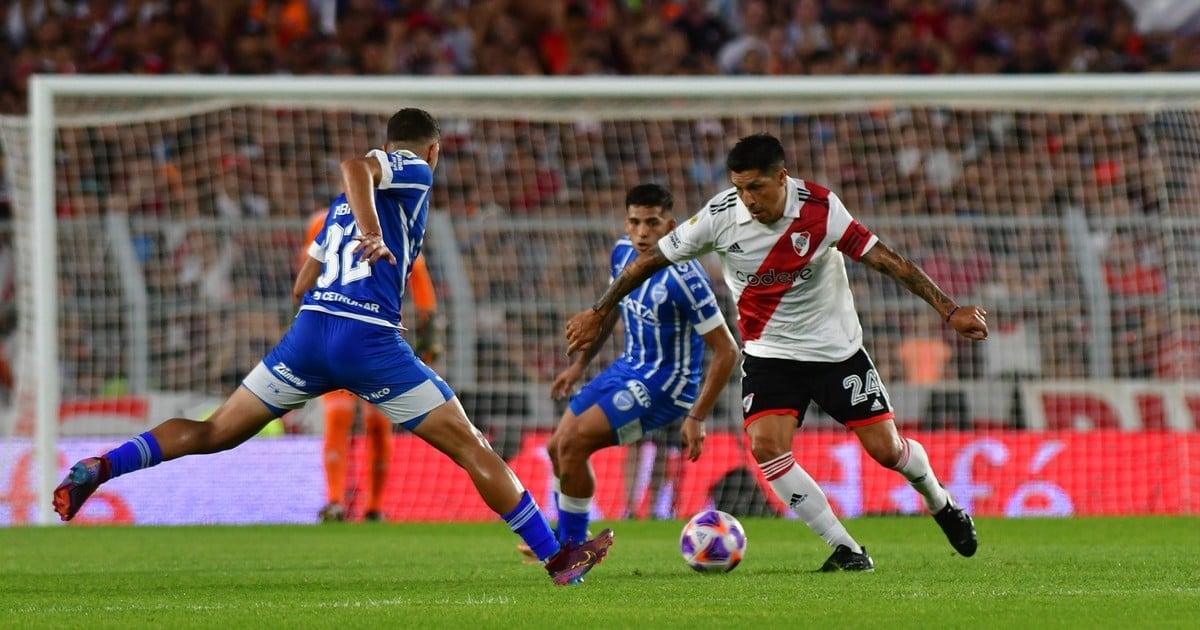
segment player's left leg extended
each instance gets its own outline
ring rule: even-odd
[[[278,415],[244,387],[239,387],[205,422],[181,418],[172,418],[137,436],[99,457],[87,458],[75,463],[54,492],[53,499],[54,508],[62,520],[69,521],[75,516],[84,503],[100,485],[115,477],[187,455],[213,453],[233,448],[256,434]]]
[[[918,493],[955,550],[964,556],[972,556],[977,548],[977,536],[971,516],[954,503],[953,499],[938,480],[930,464],[926,451],[918,441],[900,436],[892,419],[888,419],[863,425],[850,425],[864,448],[880,465],[895,470],[905,477]]]
[[[558,482],[558,507],[559,511],[558,536],[561,542],[579,543],[587,539],[591,505],[595,490],[595,477],[590,462],[591,455],[601,449],[615,444],[613,431],[604,409],[598,404],[589,407],[577,416],[570,408],[564,413],[548,445],[548,449]]]
[[[456,396],[432,410],[416,426],[408,425],[413,433],[449,457],[467,472],[484,502],[505,520],[512,530],[519,535],[545,565],[555,583],[561,585],[578,583],[588,571],[605,557],[613,539],[611,530],[604,530],[595,539],[576,544],[559,544],[544,515],[533,498],[476,427],[470,423]]]

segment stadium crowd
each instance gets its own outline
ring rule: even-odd
[[[1114,377],[1200,377],[1197,362],[1162,358],[1197,356],[1199,316],[1185,308],[1185,321],[1169,321],[1161,308],[1168,286],[1184,286],[1188,277],[1169,278],[1170,269],[1197,269],[1196,259],[1167,267],[1168,256],[1195,257],[1200,248],[1168,248],[1161,234],[1141,233],[1121,221],[1155,216],[1169,197],[1176,204],[1200,198],[1200,169],[1186,160],[1182,125],[1138,114],[988,112],[920,107],[892,111],[709,119],[594,122],[448,121],[433,207],[462,219],[455,224],[481,315],[480,378],[547,381],[561,368],[561,317],[592,293],[612,234],[592,231],[573,241],[545,233],[517,237],[486,220],[491,216],[611,218],[625,189],[648,179],[670,184],[680,207],[693,209],[726,184],[722,161],[726,146],[743,131],[765,129],[797,149],[795,174],[829,185],[863,220],[950,216],[980,219],[945,229],[917,229],[919,222],[880,230],[914,255],[947,291],[1008,309],[992,343],[1003,356],[937,337],[924,346],[901,348],[927,330],[885,280],[852,267],[866,330],[890,379],[917,382],[955,378],[1087,376],[1088,321],[1079,272],[1069,262],[1067,235],[1032,219],[1081,211],[1103,258],[1115,325]],[[742,75],[1144,72],[1200,70],[1200,38],[1184,32],[1139,33],[1121,0],[570,0],[13,0],[0,10],[0,113],[21,114],[30,73],[477,75]],[[268,261],[291,260],[304,218],[336,194],[335,161],[374,144],[366,114],[237,109],[161,122],[156,139],[103,126],[62,131],[64,159],[58,214],[85,222],[111,211],[174,219],[142,226],[134,235],[150,294],[167,298],[152,314],[155,366],[164,387],[226,390],[271,341],[288,313],[289,269]],[[105,374],[123,363],[123,344],[71,329],[75,317],[120,329],[120,315],[87,308],[116,289],[111,270],[81,256],[65,262],[64,300],[75,300],[62,341],[77,363],[75,391],[98,394],[113,384]],[[211,219],[295,222],[255,248]],[[0,207],[0,295],[12,295],[10,210]],[[78,251],[102,251],[102,234],[82,230]],[[1200,233],[1181,229],[1173,238],[1200,242]],[[1146,129],[1164,132],[1155,148],[1147,143]],[[207,351],[182,350],[199,339],[209,340]],[[221,329],[248,332],[223,343]],[[275,299],[279,308],[247,306]]]
[[[22,112],[27,79],[31,73],[280,74],[678,75],[925,74],[1182,71],[1200,69],[1200,41],[1184,32],[1138,33],[1128,6],[1118,0],[455,0],[11,0],[0,12],[0,112]]]

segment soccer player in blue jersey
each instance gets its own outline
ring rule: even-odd
[[[704,423],[741,355],[718,307],[708,275],[696,260],[663,268],[632,291],[604,320],[601,336],[553,381],[550,395],[557,399],[567,396],[614,327],[619,314],[624,328],[624,350],[617,360],[586,385],[572,399],[546,446],[553,468],[559,510],[558,537],[565,545],[586,541],[595,478],[589,461],[592,454],[606,447],[630,444],[684,416],[681,435],[685,456],[694,463],[701,456],[705,433]],[[618,277],[626,265],[651,248],[676,225],[671,215],[674,201],[668,189],[656,184],[641,184],[627,191],[625,225],[627,236],[617,240],[610,257],[610,278]],[[701,381],[705,344],[712,350],[712,360]]]
[[[212,453],[233,448],[257,433],[271,420],[326,392],[345,388],[372,403],[388,417],[444,453],[466,471],[484,501],[535,551],[556,584],[574,584],[606,555],[614,537],[608,529],[592,540],[560,544],[533,498],[466,415],[450,387],[413,353],[401,334],[401,301],[411,268],[422,247],[433,175],[440,152],[440,127],[426,111],[406,107],[389,118],[385,147],[340,163],[345,193],[333,201],[321,234],[312,245],[297,282],[310,282],[295,320],[278,345],[249,373],[240,386],[205,422],[173,417],[101,456],[77,461],[54,493],[54,505],[62,520],[70,520],[99,485],[114,477],[186,455]]]

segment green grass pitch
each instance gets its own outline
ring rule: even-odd
[[[554,587],[540,567],[521,564],[515,549],[516,539],[502,523],[452,524],[345,524],[314,526],[194,527],[68,527],[0,529],[0,627],[7,628],[535,628],[904,628],[1119,628],[1196,627],[1200,616],[1200,518],[979,519],[980,549],[975,558],[956,557],[930,518],[874,517],[846,521],[850,531],[868,547],[878,566],[873,574],[814,574],[830,551],[798,521],[743,519],[749,539],[746,560],[731,574],[701,575],[684,566],[676,546],[682,522],[613,522],[617,542],[608,558],[578,587]]]

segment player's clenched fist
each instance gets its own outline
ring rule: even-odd
[[[947,323],[964,337],[974,340],[982,340],[988,337],[988,326],[986,320],[986,312],[983,308],[973,305],[967,305],[955,309],[947,319]]]

